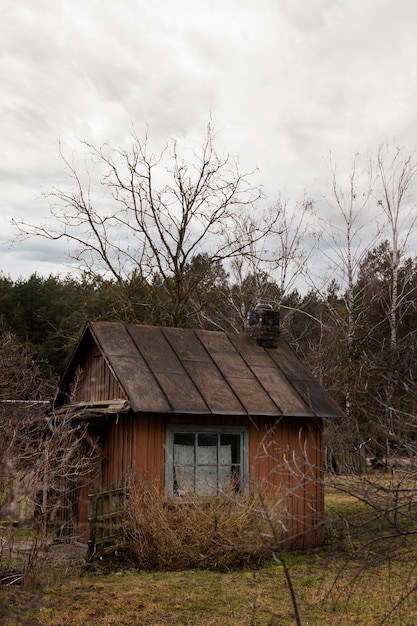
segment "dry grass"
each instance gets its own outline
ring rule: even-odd
[[[196,569],[166,572],[154,572],[122,567],[106,574],[102,569],[75,571],[60,578],[46,578],[36,590],[4,588],[0,593],[3,610],[0,621],[5,626],[71,626],[139,625],[148,626],[176,625],[227,626],[283,626],[295,624],[291,601],[282,566],[272,561],[264,561],[260,566],[227,571]],[[295,589],[303,626],[356,624],[360,626],[411,626],[417,623],[417,542],[412,519],[405,532],[394,532],[392,521],[381,513],[382,505],[377,510],[361,501],[354,489],[341,491],[335,487],[328,490],[326,508],[329,519],[326,544],[318,550],[287,555],[286,559]]]
[[[233,568],[262,560],[270,556],[281,527],[282,512],[273,494],[263,495],[261,501],[260,494],[245,498],[235,493],[205,499],[194,496],[166,500],[156,482],[149,479],[137,477],[129,482],[129,498],[127,504],[128,543],[140,568],[160,570],[175,570],[189,568],[215,568],[221,570]]]
[[[281,626],[295,624],[289,596],[281,567],[275,564],[265,564],[261,569],[252,571],[247,570],[225,573],[200,570],[169,572],[122,571],[106,575],[99,574],[71,578],[37,592],[10,589],[2,592],[0,598],[7,607],[7,615],[3,613],[3,626],[33,625],[54,626],[106,626],[112,624],[150,625],[253,626],[270,625]],[[309,625],[334,625],[355,624],[362,626],[385,624],[390,626],[413,625],[417,622],[417,609],[413,595],[409,596],[395,612],[390,614],[398,598],[405,594],[403,584],[409,580],[409,568],[403,570],[403,564],[376,565],[358,578],[357,563],[346,564],[342,576],[338,563],[323,561],[321,555],[291,556],[291,570],[297,594],[302,624]]]

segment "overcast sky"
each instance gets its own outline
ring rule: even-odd
[[[8,242],[15,237],[10,218],[40,219],[48,214],[48,202],[42,195],[50,186],[62,184],[64,167],[58,156],[58,141],[70,155],[82,138],[98,145],[108,141],[117,146],[126,145],[132,126],[140,137],[147,130],[156,147],[173,137],[200,146],[210,114],[222,146],[239,157],[244,169],[259,168],[258,178],[271,198],[283,190],[290,196],[317,192],[329,180],[325,164],[330,150],[347,163],[356,151],[373,152],[384,141],[417,148],[417,2],[408,0],[209,0],[1,0],[0,44],[1,92],[0,271],[14,279],[32,274],[66,273],[60,247],[37,239],[9,249]]]

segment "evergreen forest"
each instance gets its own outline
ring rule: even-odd
[[[281,333],[308,365],[318,380],[347,413],[344,423],[328,424],[327,435],[332,449],[357,450],[364,442],[375,456],[384,457],[394,454],[411,454],[414,449],[417,387],[417,263],[415,258],[404,258],[399,266],[395,325],[392,329],[392,262],[392,250],[386,240],[367,253],[361,264],[351,293],[341,293],[335,282],[323,294],[312,290],[302,296],[296,289],[283,294],[271,275],[262,272],[247,274],[242,281],[234,281],[220,262],[209,270],[194,290],[185,307],[181,326],[244,333],[246,316],[259,301],[270,303],[280,314]],[[33,276],[15,281],[2,275],[0,279],[0,310],[3,364],[11,345],[10,336],[14,338],[14,351],[17,345],[31,354],[46,395],[51,395],[87,320],[121,321],[157,325],[172,325],[171,301],[165,298],[167,288],[162,278],[151,283],[134,277],[123,285],[116,281]],[[192,281],[194,271],[200,276],[204,257],[195,257],[189,265],[183,279]],[[13,385],[2,385],[2,399],[13,400]]]

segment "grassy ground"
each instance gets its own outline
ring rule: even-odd
[[[62,558],[59,567],[50,566],[43,571],[41,586],[31,588],[0,588],[0,623],[6,626],[25,625],[76,626],[139,625],[264,626],[295,624],[294,613],[282,566],[273,561],[266,562],[253,569],[222,573],[214,571],[148,572],[119,567],[107,573],[100,567],[88,571]],[[327,495],[328,522],[325,545],[318,550],[287,555],[286,559],[297,598],[302,626],[348,624],[367,625],[410,626],[417,623],[417,540],[414,533],[412,514],[403,520],[403,527],[396,527],[390,509],[366,505],[351,494],[342,492],[339,485],[336,490],[329,489]]]

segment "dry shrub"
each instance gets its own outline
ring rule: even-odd
[[[139,567],[148,569],[171,570],[190,568],[217,568],[222,570],[232,568],[270,556],[276,545],[279,530],[282,526],[281,515],[277,501],[258,493],[249,497],[234,493],[208,498],[189,496],[182,498],[166,498],[156,480],[135,476],[130,480],[126,514],[128,545]]]

